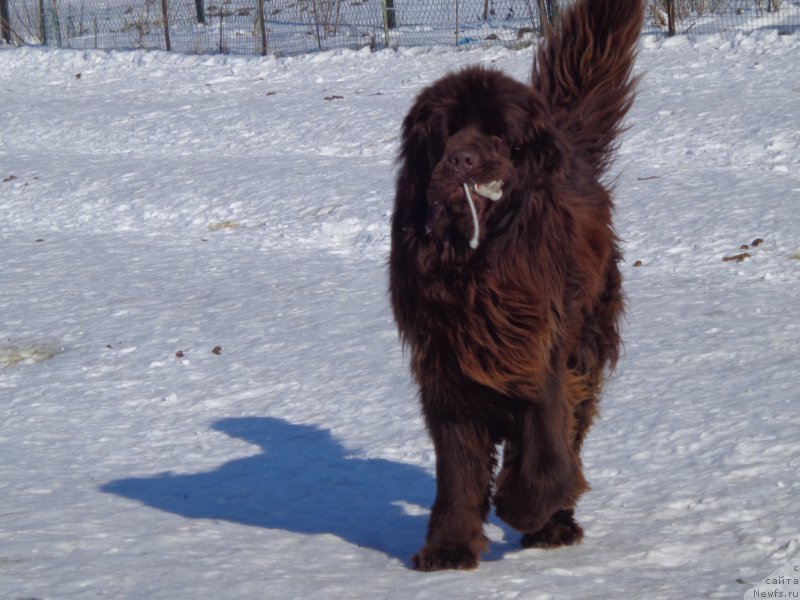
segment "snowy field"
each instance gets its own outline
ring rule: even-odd
[[[617,229],[625,241],[628,306],[624,359],[606,391],[602,418],[590,434],[583,457],[593,489],[578,507],[587,538],[579,547],[550,551],[518,549],[517,534],[491,519],[492,549],[478,571],[422,574],[410,570],[409,556],[421,545],[434,489],[434,461],[387,303],[385,266],[399,125],[416,92],[448,70],[479,61],[525,80],[532,50],[335,52],[284,59],[206,57],[159,53],[1,49],[0,56],[0,599],[480,599],[743,598],[759,580],[800,553],[800,70],[800,36],[773,33],[643,40],[639,68],[646,74],[617,163]]]

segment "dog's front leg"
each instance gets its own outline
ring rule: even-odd
[[[532,534],[541,531],[560,510],[571,512],[580,496],[588,487],[582,474],[580,460],[572,443],[573,417],[565,395],[564,382],[559,373],[554,373],[545,393],[541,399],[529,403],[526,409],[516,415],[504,447],[503,466],[498,478],[494,501],[498,517],[516,529],[526,534]]]
[[[490,505],[490,489],[495,460],[494,455],[495,449],[488,432],[478,424],[463,421],[463,415],[452,419],[426,412],[426,417],[436,453],[436,496],[429,522],[426,544],[412,559],[416,569],[427,571],[450,569],[471,569],[478,565],[480,554],[486,548],[488,541],[483,531],[483,523],[487,518]]]

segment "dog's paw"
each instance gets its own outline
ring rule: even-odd
[[[453,569],[473,569],[477,567],[479,562],[479,554],[473,551],[468,546],[449,547],[433,544],[428,544],[412,557],[412,562],[416,570],[423,571],[435,571]]]
[[[515,498],[503,496],[496,496],[494,500],[497,517],[518,531],[536,531],[545,525],[546,519],[546,514],[532,507],[527,503],[524,504],[517,502]]]
[[[521,540],[521,545],[525,548],[537,548],[550,549],[579,544],[584,535],[583,528],[575,521],[573,510],[560,510],[554,514],[542,528],[534,533],[524,534]]]
[[[498,517],[512,527],[522,532],[536,532],[545,526],[549,518],[558,507],[564,505],[565,496],[554,493],[541,493],[549,490],[540,489],[535,491],[520,486],[517,481],[507,483],[498,489],[493,499]]]
[[[560,457],[545,471],[535,473],[533,478],[530,474],[520,474],[509,469],[501,472],[493,499],[498,517],[512,527],[524,533],[537,532],[546,526],[553,515],[565,506],[573,506],[581,492],[587,487],[578,467],[566,457]]]

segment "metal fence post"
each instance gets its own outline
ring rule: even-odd
[[[459,0],[455,0],[455,22],[456,20],[455,27],[456,27],[455,32],[455,44],[457,47],[459,43],[460,31],[459,8]]]
[[[58,48],[62,47],[62,39],[60,18],[58,5],[57,0],[52,0],[51,13],[51,17],[52,27],[55,32],[56,38],[56,44]]]
[[[389,20],[387,0],[382,0],[383,23],[384,43],[384,47],[389,48]]]
[[[320,28],[320,21],[317,8],[317,1],[313,0],[312,4],[313,12],[314,19],[316,28],[316,36],[318,44],[318,48],[321,52],[322,46]]]
[[[204,25],[206,24],[205,12],[204,7],[204,0],[195,0],[195,6],[196,10],[197,22]]]
[[[396,24],[396,10],[394,4],[394,0],[383,0],[384,22],[385,29],[395,29],[397,25]],[[388,45],[388,33],[387,35],[387,47]]]
[[[676,36],[676,22],[675,0],[666,0],[667,15],[668,23],[668,36]]]
[[[9,45],[11,42],[10,14],[8,0],[0,0],[0,28],[2,31],[2,40]]]
[[[44,5],[44,0],[39,0],[38,3],[39,30],[40,42],[43,45],[47,45],[46,17]]]
[[[560,12],[559,0],[537,0],[537,7],[539,14],[540,25],[542,34],[546,32],[549,27],[554,27],[558,24]]]
[[[168,0],[161,0],[162,15],[163,19],[164,27],[165,42],[167,51],[171,51],[171,43],[169,29],[168,4]]]
[[[537,0],[537,8],[539,13],[540,29],[542,35],[544,35],[547,30],[548,24],[547,12],[547,8],[544,0]]]
[[[257,16],[261,38],[262,43],[261,54],[265,57],[268,53],[267,33],[266,30],[265,19],[264,0],[257,0]]]

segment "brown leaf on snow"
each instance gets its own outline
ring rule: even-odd
[[[751,253],[746,252],[736,255],[723,257],[723,262],[735,262],[740,263],[747,259],[752,257]]]

